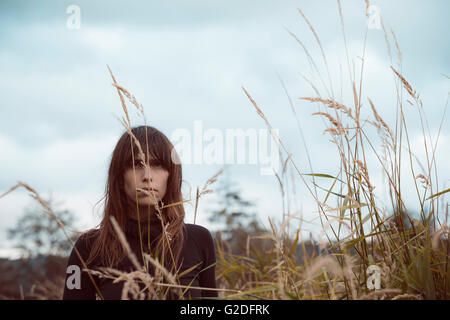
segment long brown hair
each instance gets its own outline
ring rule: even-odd
[[[156,159],[169,173],[166,193],[162,200],[165,205],[183,201],[181,192],[182,176],[182,168],[179,161],[174,162],[172,156],[177,154],[172,144],[164,134],[155,128],[150,126],[131,127],[131,132],[126,132],[122,135],[114,149],[109,168],[104,198],[104,214],[99,229],[95,231],[97,235],[92,245],[87,265],[95,261],[102,266],[115,267],[125,257],[125,253],[111,222],[111,217],[115,218],[121,229],[125,230],[128,217],[126,195],[123,188],[124,182],[124,171],[134,165],[134,161],[141,149],[147,159]],[[157,250],[163,258],[164,264],[173,270],[173,261],[177,266],[183,244],[185,231],[184,218],[185,214],[183,204],[180,204],[161,209],[161,218],[169,237],[162,233],[157,244]]]

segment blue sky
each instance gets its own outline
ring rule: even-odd
[[[316,95],[301,75],[313,80],[322,92],[320,84],[299,44],[287,33],[287,28],[301,38],[325,76],[320,50],[297,10],[301,9],[317,31],[327,57],[335,90],[339,92],[341,81],[340,67],[347,67],[336,1],[180,1],[163,1],[2,1],[0,5],[0,92],[2,99],[0,110],[0,194],[20,180],[26,182],[45,196],[51,194],[78,217],[80,229],[91,227],[98,222],[99,212],[93,212],[93,205],[102,197],[110,153],[124,129],[115,118],[122,116],[120,102],[111,82],[106,65],[110,66],[119,82],[133,94],[144,107],[148,124],[155,126],[169,136],[177,129],[193,130],[195,120],[201,120],[205,129],[257,129],[267,128],[240,87],[245,87],[260,106],[303,172],[309,172],[305,151],[287,98],[279,79],[283,81],[293,101],[316,172],[336,174],[338,166],[335,148],[322,133],[326,126],[321,118],[310,116],[318,107],[296,98]],[[395,31],[402,53],[402,73],[421,95],[432,133],[437,133],[448,96],[449,80],[441,74],[449,74],[448,15],[450,4],[447,0],[422,1],[416,0],[370,1],[380,9],[384,24]],[[371,28],[368,32],[363,94],[373,100],[379,112],[390,125],[394,122],[395,99],[394,84],[383,31]],[[237,185],[245,197],[257,203],[258,216],[266,225],[268,216],[281,220],[282,204],[276,177],[259,175],[259,165],[229,165],[229,176]],[[357,64],[362,53],[363,41],[367,21],[364,1],[342,0],[350,58]],[[33,203],[25,191],[20,190],[0,199],[0,250],[8,249],[10,245],[5,239],[6,229],[13,226],[25,207]],[[220,169],[221,165],[184,165],[184,191],[199,186]],[[450,155],[448,121],[445,120],[438,147],[439,187],[448,186],[450,171],[444,164]],[[308,221],[316,218],[314,203],[298,178],[297,197],[291,201],[292,211],[300,210]],[[411,111],[409,118],[412,140],[420,158],[425,156],[420,150],[420,121]],[[206,209],[215,207],[215,195],[207,195],[200,204],[197,222],[214,229],[206,218]],[[67,27],[68,5],[80,6],[81,28],[72,30]],[[351,104],[346,73],[343,73],[343,102]],[[381,198],[383,194],[383,181],[379,169],[374,175]],[[139,125],[143,121],[132,110],[132,124]],[[187,205],[187,222],[193,222],[193,208]],[[398,66],[394,47],[391,41],[394,66]],[[305,229],[318,230],[313,224],[304,224]],[[414,195],[406,197],[414,207]]]

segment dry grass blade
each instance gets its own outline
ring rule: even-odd
[[[131,249],[126,239],[125,235],[118,224],[114,216],[111,216],[111,222],[116,233],[123,247],[129,258],[134,265],[137,270],[143,270],[141,265],[139,263],[135,255]]]
[[[392,298],[392,300],[423,300],[423,297],[419,294],[401,294]]]
[[[361,300],[370,300],[381,295],[382,298],[389,294],[397,294],[401,292],[401,290],[400,289],[396,289],[386,288],[388,289],[384,289],[376,290],[372,292],[365,295],[360,296],[358,299]]]
[[[126,116],[128,126],[132,126],[129,124],[131,124],[128,112],[125,101],[122,94],[120,90],[116,87],[120,98],[123,110]],[[116,86],[118,85],[116,80],[108,64],[107,67],[109,71],[114,83],[113,85]]]
[[[271,129],[272,128],[266,117],[262,111],[258,106],[251,96],[243,86],[242,88],[243,90],[255,108],[259,116],[265,121],[267,126]]]
[[[339,133],[343,133],[344,131],[343,126],[342,128],[341,123],[331,116],[330,114],[322,112],[317,112],[312,114],[313,115],[321,115],[327,118],[336,128]]]
[[[376,120],[377,120],[386,131],[391,139],[392,143],[394,141],[394,137],[391,129],[390,128],[383,119],[378,113],[371,99],[369,98],[368,98],[371,108]]]
[[[348,116],[350,118],[354,120],[351,109],[348,108],[344,105],[334,100],[328,99],[324,99],[317,97],[300,97],[299,99],[308,101],[313,102],[320,102],[332,109],[338,110],[342,112]]]
[[[432,237],[432,248],[434,249],[438,249],[439,247],[439,243],[441,236],[441,235],[445,234],[447,239],[447,242],[450,237],[450,227],[449,227],[445,224],[443,224],[440,229],[435,232]]]
[[[182,293],[181,288],[177,287],[177,282],[173,274],[171,273],[155,259],[150,255],[146,254],[145,253],[145,258],[159,271],[164,275],[167,280],[169,280],[170,284],[174,286],[178,289],[178,296],[181,297],[182,295]]]
[[[205,184],[201,190],[197,187],[196,190],[196,197],[194,213],[194,225],[196,222],[196,218],[198,207],[199,200],[202,196],[212,192],[212,190],[206,188],[212,184],[217,181],[218,176],[222,174],[224,169],[225,168],[222,168],[215,174],[210,178],[207,180]]]
[[[419,97],[419,96],[409,83],[395,68],[391,66],[391,68],[395,74],[400,80],[402,83],[404,87],[410,95],[412,97],[422,106],[422,102]]]
[[[329,69],[328,64],[324,50],[321,42],[317,33],[312,25],[300,9],[298,9],[298,10],[302,17],[309,27],[315,38],[317,43],[318,43],[326,69],[328,77],[330,87],[331,91],[331,95],[334,97],[333,87]]]
[[[369,18],[369,12],[370,4],[369,0],[365,0],[366,6],[366,17]]]
[[[421,183],[423,184],[424,188],[427,188],[432,185],[431,184],[428,178],[426,177],[422,174],[419,174],[414,178],[419,179],[420,179]]]
[[[397,50],[398,57],[400,62],[402,61],[402,53],[400,49],[400,47],[398,43],[397,38],[393,29],[391,27],[391,33],[392,33],[395,45],[395,46]]]
[[[131,138],[138,149],[138,155],[141,159],[145,159],[145,155],[143,151],[140,143],[137,139],[132,132],[131,124],[126,104],[122,94],[122,91],[132,102],[132,103],[136,105],[137,109],[143,113],[143,108],[130,93],[118,84],[109,66],[107,66],[114,83],[113,82],[113,86],[116,87],[118,93],[121,101],[122,107],[126,117],[126,122],[123,118],[122,124]],[[134,162],[134,153],[133,155],[133,164]]]
[[[137,110],[143,115],[144,115],[144,110],[142,104],[139,103],[136,99],[134,95],[133,95],[127,90],[115,82],[113,85],[114,86],[125,95],[132,104],[136,106]]]

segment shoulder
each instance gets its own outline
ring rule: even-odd
[[[202,226],[194,224],[186,224],[185,225],[187,233],[186,240],[187,250],[196,250],[201,253],[204,264],[208,265],[215,260],[215,244],[212,236],[209,230]]]
[[[209,230],[206,228],[202,226],[195,224],[193,224],[185,223],[186,231],[186,237],[188,241],[193,240],[199,247],[204,248],[209,245],[210,245],[214,246],[214,242],[211,234]]]
[[[209,230],[206,228],[202,226],[196,224],[192,224],[186,223],[185,225],[186,227],[187,235],[193,237],[201,239],[206,239],[204,240],[211,238],[211,234]]]
[[[79,251],[85,253],[85,252],[89,252],[91,248],[93,243],[98,236],[99,234],[99,230],[97,229],[90,229],[80,235],[74,245]]]

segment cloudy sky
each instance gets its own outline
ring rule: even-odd
[[[310,172],[300,132],[282,83],[291,98],[315,171],[336,175],[338,168],[337,153],[328,136],[321,134],[327,125],[322,119],[310,115],[319,107],[297,98],[317,95],[303,77],[310,78],[324,97],[329,97],[302,48],[288,32],[293,32],[307,47],[322,76],[327,79],[320,49],[297,9],[302,10],[317,32],[326,55],[336,99],[350,105],[352,101],[337,2],[333,0],[307,1],[234,1],[185,0],[149,1],[4,1],[0,2],[0,194],[22,180],[46,197],[51,196],[77,215],[79,229],[86,229],[98,223],[101,212],[94,204],[102,198],[111,151],[124,129],[116,118],[123,116],[116,90],[112,87],[107,65],[111,67],[119,83],[130,91],[144,107],[148,124],[160,129],[172,140],[180,129],[195,135],[195,124],[200,122],[204,131],[215,130],[225,138],[226,129],[240,129],[255,132],[267,128],[241,88],[246,88],[266,115],[302,172]],[[375,28],[368,29],[365,56],[363,95],[363,112],[370,114],[366,98],[370,97],[388,124],[394,124],[396,100],[395,84],[390,65],[399,68],[397,54],[390,30],[394,30],[402,53],[402,73],[421,95],[433,140],[437,134],[448,97],[449,80],[442,74],[449,74],[450,46],[448,42],[450,2],[446,0],[379,0],[370,2],[380,13],[387,31],[393,60],[389,57],[383,30]],[[261,175],[261,164],[228,164],[227,176],[248,200],[254,201],[259,218],[267,225],[267,216],[281,220],[282,201],[277,178],[272,175]],[[350,59],[359,73],[367,22],[365,1],[343,0],[342,4]],[[0,199],[0,254],[12,246],[6,239],[6,230],[14,225],[24,208],[34,203],[24,190],[18,190]],[[317,230],[317,210],[308,191],[297,177],[295,198],[288,203],[292,212],[300,211],[310,223],[304,225],[305,230]],[[194,190],[220,169],[222,164],[184,164],[184,193],[189,196],[189,187]],[[448,120],[444,119],[436,157],[439,173],[439,189],[450,184],[450,170],[448,165],[450,136]],[[419,159],[425,159],[418,114],[411,106],[408,118],[412,145]],[[215,208],[218,199],[208,194],[200,204],[197,222],[214,229],[207,219],[207,210]],[[374,179],[381,199],[387,199],[380,168],[374,170]],[[414,191],[406,186],[405,197],[409,205],[414,207]],[[133,125],[144,123],[130,105]],[[76,12],[68,10],[72,4],[79,8],[79,28],[76,28]],[[193,207],[187,204],[187,222],[193,222]],[[376,169],[376,159],[368,157]]]

